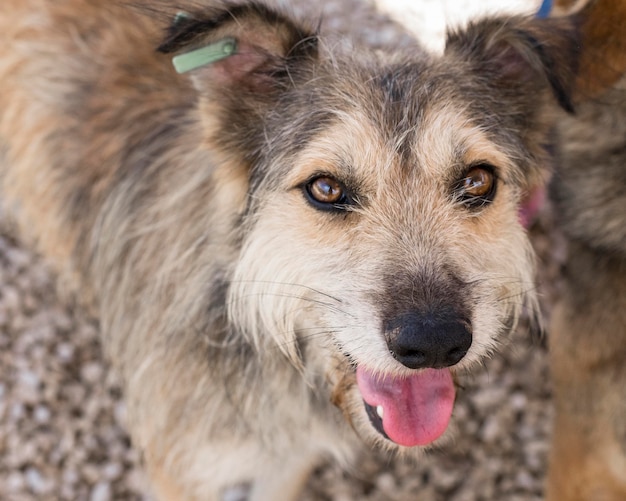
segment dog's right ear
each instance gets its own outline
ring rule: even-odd
[[[492,87],[495,95],[502,95],[520,108],[533,103],[524,103],[524,98],[537,102],[539,96],[549,89],[561,107],[568,111],[573,111],[572,96],[575,76],[577,72],[580,49],[580,32],[576,18],[542,19],[527,17],[504,18],[487,19],[471,23],[463,30],[447,34],[446,55],[459,58],[471,65],[476,73],[486,76],[485,84]],[[516,102],[515,96],[521,97],[520,101]]]
[[[228,139],[229,131],[246,140],[245,147],[254,149],[255,128],[262,128],[263,113],[270,109],[272,105],[317,59],[318,51],[317,36],[315,31],[302,26],[288,17],[260,3],[253,2],[220,9],[203,10],[181,14],[171,25],[165,39],[159,48],[159,52],[176,55],[184,63],[178,72],[188,72],[198,93],[205,120],[213,122],[209,127],[212,131],[221,130],[220,141],[232,142],[235,138]]]

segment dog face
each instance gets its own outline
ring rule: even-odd
[[[254,5],[236,8],[225,15],[205,19],[200,13],[173,27],[162,51],[180,51],[232,36],[237,42],[237,54],[195,72],[192,77],[199,92],[207,145],[222,161],[222,175],[230,187],[231,203],[241,214],[239,238],[241,245],[227,292],[230,321],[262,355],[281,350],[311,383],[320,377],[331,383],[331,395],[363,438],[392,447],[430,444],[446,430],[454,401],[453,374],[473,365],[490,352],[515,324],[524,303],[534,308],[532,254],[518,216],[522,196],[543,180],[548,154],[550,88],[564,108],[568,108],[567,75],[574,66],[572,30],[567,21],[487,21],[450,36],[446,53],[440,60],[416,54],[378,55],[328,53],[315,34],[262,7]]]
[[[230,293],[231,319],[252,335],[266,332],[297,363],[305,364],[308,351],[341,351],[343,364],[333,357],[324,370],[349,374],[356,365],[362,393],[371,385],[371,406],[393,406],[373,382],[378,380],[405,394],[406,402],[418,402],[412,412],[422,412],[429,405],[451,406],[453,393],[447,366],[468,367],[493,349],[499,337],[513,325],[532,283],[533,265],[523,230],[517,221],[517,190],[495,174],[496,167],[503,177],[512,161],[464,117],[454,115],[447,106],[443,109],[432,108],[433,116],[424,115],[424,126],[416,121],[407,160],[402,157],[366,114],[353,110],[319,133],[293,157],[280,162],[289,169],[270,185],[256,191],[260,204],[253,212],[255,221],[245,239]],[[448,416],[435,416],[436,431],[413,437],[398,434],[391,439],[403,445],[424,445],[445,429]],[[357,409],[364,409],[353,387]],[[442,391],[441,398],[434,394],[422,396],[422,392]],[[391,417],[393,410],[382,411]]]

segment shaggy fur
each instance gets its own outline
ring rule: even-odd
[[[576,89],[577,115],[564,119],[559,128],[562,144],[562,157],[554,179],[552,192],[560,222],[569,242],[569,255],[563,271],[565,286],[564,296],[554,312],[550,335],[551,367],[554,381],[556,416],[548,486],[548,500],[553,501],[620,501],[626,499],[626,330],[626,78],[626,4],[621,0],[596,0],[587,3],[583,10],[583,51]]]
[[[363,369],[393,382],[415,377],[425,368],[458,375],[488,355],[514,326],[524,303],[534,308],[532,254],[518,214],[523,197],[544,182],[551,160],[551,133],[557,102],[568,110],[578,31],[569,19],[537,20],[522,18],[484,20],[450,36],[444,56],[430,57],[417,48],[402,54],[381,54],[320,40],[314,29],[256,3],[219,9],[188,6],[189,16],[167,27],[175,12],[130,8],[123,1],[75,0],[3,0],[0,5],[0,138],[3,201],[25,236],[59,269],[98,318],[106,351],[123,380],[132,439],[143,455],[159,499],[216,500],[231,488],[242,487],[253,501],[295,499],[309,471],[325,456],[348,459],[359,444],[409,455],[419,454],[420,449],[391,442],[369,416],[356,380],[356,372]],[[182,76],[172,70],[171,57],[227,36],[237,39],[236,55]],[[346,196],[324,204],[311,194],[314,182],[328,180]],[[404,340],[429,343],[434,359],[422,363]],[[472,171],[494,179],[489,193],[474,196]],[[442,360],[438,343],[449,343]]]

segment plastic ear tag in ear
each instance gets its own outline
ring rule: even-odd
[[[237,43],[235,39],[228,37],[201,48],[193,50],[187,53],[175,56],[172,60],[176,72],[180,74],[185,73],[216,62],[226,58],[234,54],[237,49]]]

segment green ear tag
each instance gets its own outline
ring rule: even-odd
[[[234,54],[237,48],[237,44],[235,38],[225,38],[206,46],[183,54],[175,56],[172,61],[175,69],[177,73],[181,74],[221,60]]]

